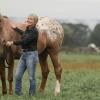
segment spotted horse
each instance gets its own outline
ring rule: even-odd
[[[37,25],[37,27],[39,31],[38,47],[39,55],[39,59],[41,67],[42,75],[42,81],[40,87],[40,91],[44,91],[44,90],[46,83],[49,71],[49,69],[47,59],[48,55],[49,55],[53,64],[56,77],[55,93],[54,91],[55,96],[59,94],[60,92],[60,86],[61,76],[62,70],[58,55],[59,53],[60,48],[63,40],[64,34],[63,28],[62,27],[55,19],[51,19],[47,17],[41,17],[38,22]]]

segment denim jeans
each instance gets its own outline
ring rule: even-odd
[[[19,94],[23,91],[21,91],[22,87],[22,78],[24,73],[26,69],[28,70],[29,78],[30,85],[29,92],[30,94],[34,94],[36,90],[36,82],[35,77],[36,65],[38,61],[38,55],[37,51],[29,51],[27,52],[23,52],[20,58],[16,72],[15,85],[15,93],[21,95]]]

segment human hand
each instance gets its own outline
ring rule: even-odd
[[[13,41],[8,41],[7,40],[6,45],[9,46],[13,45]]]

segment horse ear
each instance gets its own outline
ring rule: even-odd
[[[4,15],[3,18],[8,18],[8,17]]]
[[[3,18],[2,14],[0,12],[0,20],[4,19]]]
[[[7,18],[9,18],[7,16],[3,15],[0,13],[0,19]]]

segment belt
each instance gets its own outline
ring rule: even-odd
[[[36,49],[22,49],[23,52],[34,51],[36,51]]]

